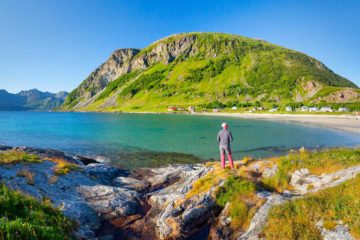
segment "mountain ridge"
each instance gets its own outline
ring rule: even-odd
[[[141,50],[129,48],[119,49],[112,53],[108,60],[97,68],[74,90],[70,93],[62,107],[63,110],[87,111],[106,111],[127,110],[125,111],[164,109],[168,105],[177,105],[186,107],[190,105],[201,106],[214,103],[243,102],[260,102],[271,103],[300,102],[308,101],[313,102],[327,101],[340,102],[356,102],[360,100],[358,87],[350,81],[335,73],[318,60],[297,51],[291,50],[262,40],[221,33],[183,33],[169,36],[154,42]]]
[[[51,110],[58,107],[62,105],[66,98],[68,93],[64,91],[61,91],[57,93],[43,92],[36,89],[24,90],[17,93],[16,94],[7,92],[5,89],[0,89],[0,110],[6,110],[10,111],[13,110]]]

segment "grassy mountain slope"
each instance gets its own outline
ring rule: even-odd
[[[253,103],[285,104],[295,102],[356,102],[360,100],[360,92],[355,84],[333,72],[317,60],[302,53],[284,48],[267,42],[229,34],[211,33],[190,33],[173,35],[158,41],[126,58],[126,61],[121,58],[115,60],[120,63],[112,69],[108,67],[107,72],[122,72],[104,87],[84,89],[89,80],[94,78],[94,73],[69,95],[62,108],[66,110],[101,111],[165,111],[167,106],[174,105],[183,107],[192,106],[209,107],[242,103]],[[109,66],[109,61],[114,61],[114,53],[108,61],[99,67],[105,65]],[[99,80],[104,76],[97,76]]]

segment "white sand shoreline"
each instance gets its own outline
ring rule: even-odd
[[[352,115],[331,115],[301,114],[285,114],[247,113],[223,113],[193,113],[196,115],[219,116],[240,118],[249,119],[272,120],[277,121],[290,122],[329,128],[346,132],[360,135],[360,117],[356,117]]]

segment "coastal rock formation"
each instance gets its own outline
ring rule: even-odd
[[[89,239],[95,238],[97,229],[101,226],[104,218],[111,218],[133,214],[138,210],[139,204],[138,193],[119,187],[108,186],[106,178],[112,179],[122,175],[127,175],[127,172],[102,164],[95,164],[85,165],[74,156],[68,155],[58,151],[24,147],[22,148],[14,148],[14,150],[22,150],[32,154],[36,154],[44,159],[49,159],[40,163],[28,164],[23,164],[19,163],[10,167],[6,167],[0,166],[0,180],[10,187],[35,197],[40,200],[45,198],[50,200],[53,204],[61,209],[65,215],[77,222],[79,226],[77,233],[78,237]],[[53,172],[56,167],[56,162],[50,159],[60,160],[64,162],[77,165],[78,169],[63,175],[57,175]],[[23,177],[23,172],[27,172],[26,177]],[[28,178],[32,178],[30,183]]]
[[[127,219],[147,213],[143,206],[148,198],[153,213],[157,211],[157,215],[150,220],[157,225],[157,233],[159,237],[169,234],[177,229],[171,229],[171,225],[166,224],[170,218],[176,215],[174,207],[175,201],[183,197],[191,187],[192,183],[205,174],[209,169],[200,164],[190,165],[177,165],[153,169],[141,169],[132,173],[105,164],[95,163],[86,158],[53,150],[47,150],[25,147],[12,148],[0,145],[0,151],[10,150],[22,151],[39,156],[43,161],[32,164],[19,163],[9,167],[0,165],[0,180],[10,187],[35,197],[40,200],[46,198],[63,211],[65,215],[77,222],[79,226],[77,233],[78,238],[95,239],[100,228],[106,221],[110,222],[117,219],[124,219],[126,228]],[[196,220],[206,219],[195,206],[202,206],[210,209],[214,206],[214,202],[210,195],[198,200],[192,200],[187,202],[182,214],[186,220],[184,226],[189,232]],[[79,166],[72,171],[65,174],[56,174],[55,170],[58,162]],[[154,226],[151,234],[157,234]],[[208,209],[204,209],[204,214],[209,214]],[[161,219],[165,220],[163,225]],[[132,230],[131,234],[137,231]]]
[[[223,170],[216,164],[198,164],[172,165],[156,168],[146,168],[130,171],[95,162],[94,160],[57,151],[25,147],[15,148],[0,146],[0,151],[21,151],[38,156],[42,159],[31,164],[19,162],[11,165],[0,165],[0,180],[12,189],[18,190],[39,199],[49,199],[53,205],[61,209],[65,215],[78,223],[76,238],[95,239],[159,239],[164,240],[182,237],[192,239],[210,239],[214,240],[227,239],[262,239],[262,231],[266,225],[270,209],[285,202],[306,197],[306,194],[313,193],[336,186],[357,176],[360,172],[359,165],[320,175],[313,175],[307,168],[301,168],[293,172],[289,183],[291,187],[280,192],[262,188],[261,179],[276,177],[279,171],[276,161],[247,159],[235,162],[236,170]],[[218,198],[219,190],[223,189],[225,195],[235,191],[248,191],[253,185],[249,181],[255,183],[259,186],[253,189],[252,195],[246,195],[235,201],[247,201],[248,224],[234,229],[231,211],[232,204],[227,201],[225,205],[219,205]],[[339,220],[333,229],[325,229],[321,220],[316,226],[325,239],[352,239],[348,227]],[[229,177],[241,185],[227,186]],[[58,171],[59,166],[69,166],[68,171]],[[202,189],[196,191],[196,186]]]

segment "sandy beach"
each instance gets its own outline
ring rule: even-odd
[[[300,114],[276,114],[244,113],[223,113],[194,113],[197,114],[202,115],[221,116],[242,118],[251,119],[271,120],[278,121],[290,122],[302,124],[312,125],[322,127],[330,128],[351,133],[360,134],[360,117],[356,117],[352,115],[332,115]]]

